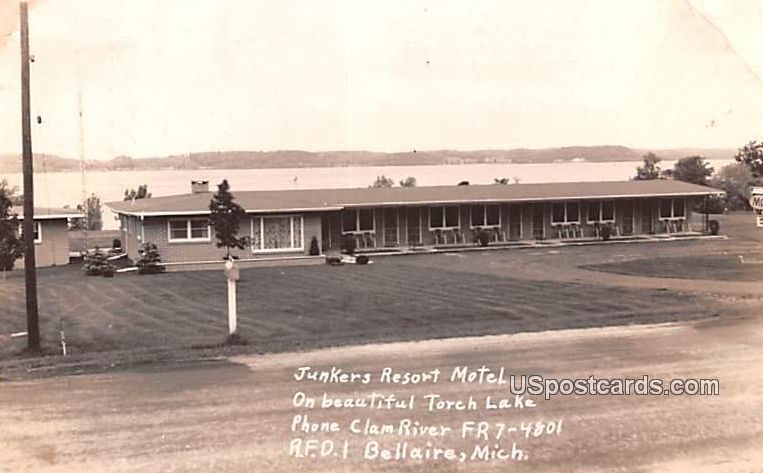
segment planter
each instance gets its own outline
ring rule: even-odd
[[[479,245],[483,247],[487,247],[490,241],[490,237],[491,237],[490,233],[488,231],[480,230],[477,235],[477,241]]]

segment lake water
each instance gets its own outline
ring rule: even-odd
[[[601,163],[572,162],[528,164],[484,164],[357,167],[208,170],[124,171],[100,172],[88,172],[85,177],[84,187],[88,196],[93,192],[104,202],[123,199],[124,190],[146,184],[154,197],[186,193],[190,191],[190,181],[196,179],[209,180],[211,189],[225,177],[229,180],[233,193],[237,190],[311,189],[326,188],[368,187],[380,174],[392,178],[397,183],[409,176],[415,177],[419,186],[452,185],[464,180],[474,184],[492,184],[494,178],[508,178],[513,184],[515,177],[522,183],[626,180],[631,178],[640,162]],[[81,199],[83,185],[80,172],[68,173],[39,173],[35,175],[35,205],[41,207],[75,207]],[[104,207],[104,229],[115,229],[119,226],[114,215]],[[20,174],[2,175],[12,184],[22,188]],[[711,160],[710,164],[717,170],[734,160]],[[663,170],[672,168],[675,161],[662,161]]]

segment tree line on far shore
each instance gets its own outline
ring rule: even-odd
[[[728,210],[743,210],[751,208],[749,203],[751,187],[757,185],[763,185],[763,144],[753,141],[740,148],[735,156],[735,162],[722,167],[717,171],[708,163],[707,159],[701,156],[689,156],[678,160],[672,169],[662,169],[660,165],[661,158],[650,152],[643,156],[643,164],[637,168],[634,180],[672,179],[695,184],[713,187],[724,191],[726,196],[710,198],[696,210],[718,213]]]
[[[696,155],[688,156],[678,160],[671,169],[662,169],[660,165],[662,159],[651,151],[644,156],[642,165],[637,167],[633,180],[647,180],[670,179],[712,187],[725,191],[725,196],[709,198],[706,202],[699,206],[697,210],[718,213],[728,210],[743,210],[750,209],[749,199],[752,186],[763,185],[763,142],[752,141],[737,150],[734,163],[724,166],[716,172],[705,157]],[[396,182],[391,178],[381,175],[368,187],[377,188],[392,188]],[[401,187],[416,187],[416,178],[411,176],[399,182]],[[507,177],[494,178],[494,184],[507,185],[511,183]],[[457,185],[469,185],[469,181],[461,181]],[[514,184],[519,184],[520,178],[513,177]]]

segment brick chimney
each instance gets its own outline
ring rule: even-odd
[[[194,194],[205,193],[209,192],[209,180],[191,180],[191,193]]]

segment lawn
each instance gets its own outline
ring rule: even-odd
[[[330,346],[423,339],[685,320],[750,310],[750,304],[733,305],[729,299],[692,294],[688,283],[685,290],[647,289],[590,280],[580,274],[578,267],[646,276],[760,281],[763,264],[740,265],[738,253],[752,260],[762,259],[763,230],[755,227],[748,213],[722,216],[722,227],[731,239],[497,251],[453,254],[377,257],[372,265],[262,267],[243,269],[239,289],[239,332],[250,345],[237,349],[252,352],[279,352]],[[70,354],[104,353],[108,351],[161,352],[172,358],[179,351],[214,353],[227,334],[226,281],[221,270],[176,272],[157,275],[120,274],[112,279],[85,276],[77,265],[38,270],[41,325],[45,353],[59,353],[59,329],[63,325]],[[0,282],[0,360],[13,363],[24,344],[24,338],[10,339],[9,334],[25,330],[23,271],[14,271]]]
[[[241,336],[249,342],[248,351],[273,352],[362,343],[433,338],[670,321],[715,315],[724,309],[694,295],[642,289],[617,289],[583,284],[526,280],[511,276],[511,271],[478,273],[473,265],[462,270],[460,261],[472,259],[472,254],[456,259],[447,254],[378,258],[372,265],[267,267],[244,269],[239,286],[239,324]],[[221,271],[178,272],[155,275],[120,274],[113,279],[85,276],[76,265],[39,270],[38,276],[42,335],[46,352],[56,353],[60,326],[62,322],[70,354],[141,348],[169,349],[203,347],[219,343],[226,337],[226,282]],[[15,271],[0,286],[0,358],[9,359],[23,346],[23,339],[9,339],[7,334],[25,329],[23,272]]]
[[[628,275],[687,279],[698,279],[732,281],[748,281],[752,282],[763,281],[763,253],[739,252],[741,253],[709,255],[699,255],[663,258],[649,258],[613,263],[583,266],[588,269]]]

